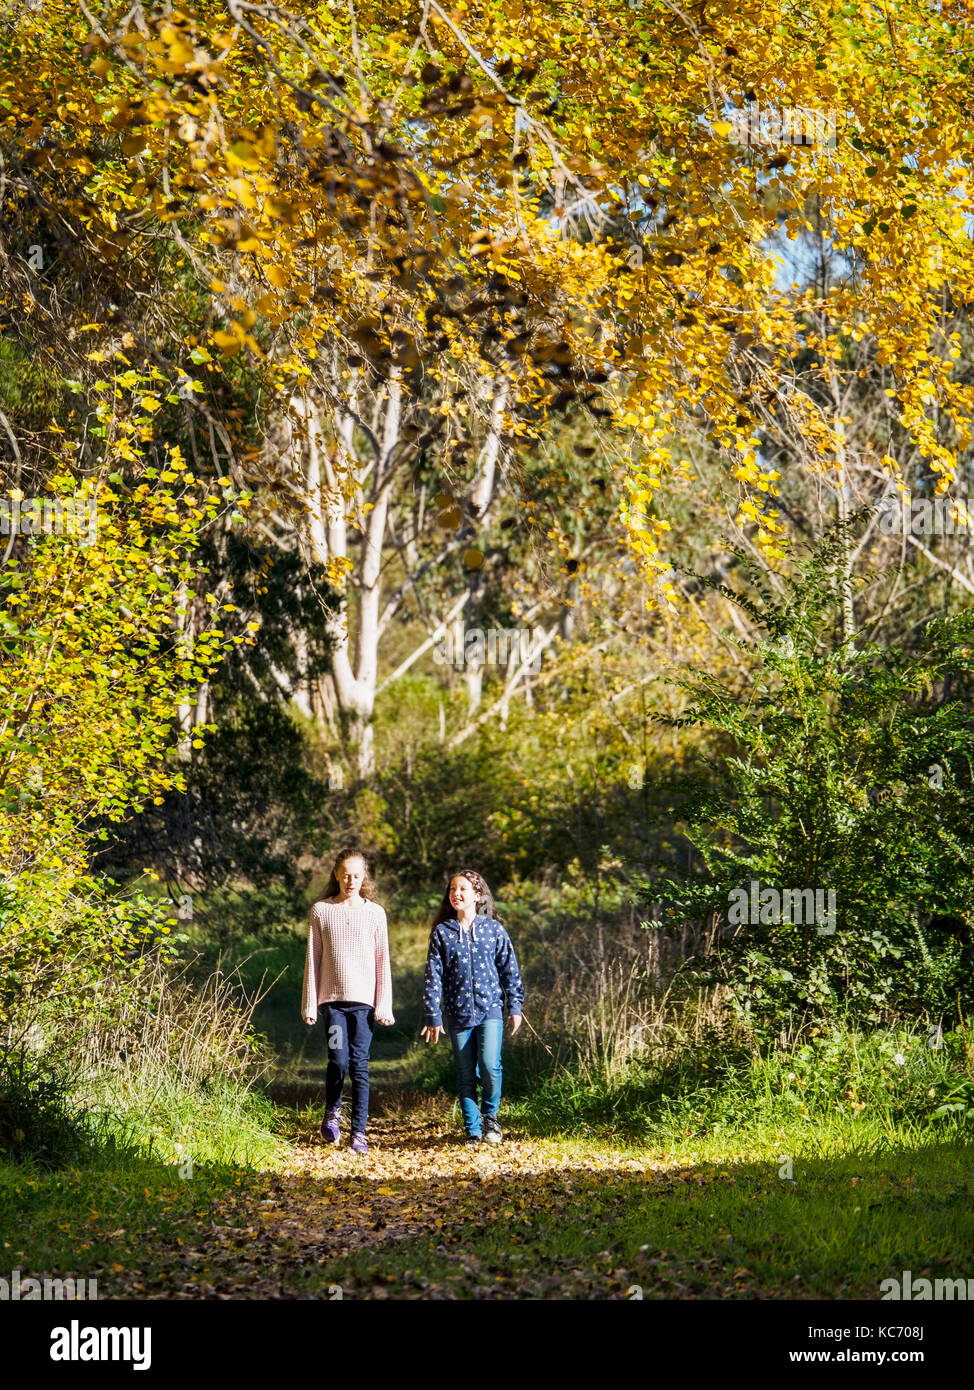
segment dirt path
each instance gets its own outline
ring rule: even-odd
[[[632,1152],[574,1142],[508,1139],[501,1145],[470,1148],[460,1142],[448,1107],[427,1102],[424,1109],[370,1119],[368,1156],[352,1154],[345,1134],[339,1148],[323,1145],[316,1134],[289,1143],[283,1167],[236,1192],[176,1258],[186,1275],[165,1296],[186,1298],[405,1297],[624,1297],[629,1271],[576,1267],[568,1256],[556,1267],[535,1269],[527,1250],[537,1229],[570,1219],[580,1200],[596,1210],[610,1232],[613,1207],[624,1203],[634,1184],[668,1181],[667,1170]],[[472,1249],[490,1229],[502,1234],[501,1272]],[[416,1250],[416,1270],[404,1269],[404,1255]],[[436,1280],[434,1266],[446,1268],[449,1278]]]

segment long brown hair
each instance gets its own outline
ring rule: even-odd
[[[364,853],[355,847],[341,852],[335,860],[333,864],[329,880],[323,895],[323,899],[330,899],[336,896],[341,896],[342,890],[338,880],[338,870],[347,859],[357,858],[362,861],[365,871],[362,884],[359,891],[362,898],[376,902],[376,887],[371,875],[369,863]]]
[[[434,928],[441,923],[456,919],[456,914],[450,899],[450,892],[454,879],[462,876],[469,880],[474,889],[476,898],[476,915],[486,916],[498,921],[492,895],[487,882],[479,872],[465,868],[458,868],[450,873],[443,897],[432,924]]]

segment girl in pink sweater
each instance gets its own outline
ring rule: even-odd
[[[327,1030],[326,1111],[320,1132],[326,1143],[338,1144],[343,1085],[348,1073],[352,1084],[351,1149],[363,1155],[369,1151],[366,1136],[369,1096],[369,1055],[374,1024],[393,1025],[391,976],[386,915],[375,899],[375,890],[364,856],[357,852],[342,854],[334,864],[324,898],[311,908],[303,991],[302,1015],[310,1026],[322,1017]]]

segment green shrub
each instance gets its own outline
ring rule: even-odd
[[[658,788],[661,799],[681,803],[684,833],[698,854],[694,869],[666,872],[642,891],[660,905],[654,925],[710,920],[717,928],[715,949],[697,971],[700,981],[726,986],[732,1004],[762,1038],[771,1038],[782,1028],[800,1031],[841,1016],[868,1026],[905,1018],[952,1019],[974,999],[974,800],[972,796],[974,608],[929,622],[910,652],[835,637],[835,533],[789,578],[782,579],[786,596],[777,598],[758,583],[751,594],[713,586],[746,611],[761,633],[753,644],[734,639],[750,658],[746,680],[705,673],[682,682],[694,702],[675,725],[705,727],[713,737],[713,752],[695,771]],[[750,902],[742,925],[730,910],[755,883],[758,893],[818,890],[822,909],[811,922],[789,922],[766,896],[756,922]]]

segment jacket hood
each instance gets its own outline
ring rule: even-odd
[[[470,930],[474,940],[476,940],[476,928],[478,924],[484,924],[495,920],[484,914],[476,914],[471,923]],[[461,932],[461,925],[456,917],[445,920],[437,925],[447,928],[459,935]]]

